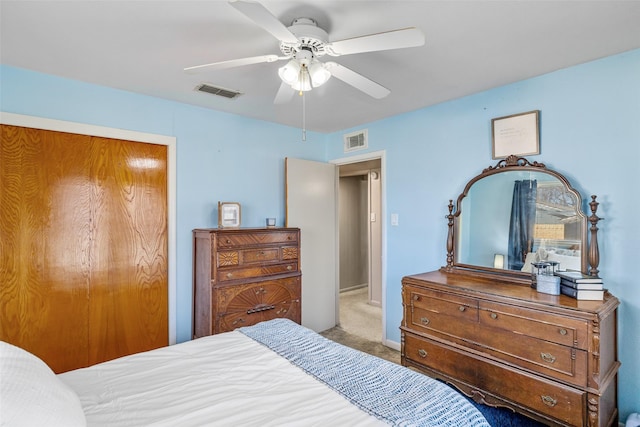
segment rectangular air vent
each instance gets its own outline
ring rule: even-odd
[[[195,90],[219,96],[230,99],[234,99],[242,94],[240,92],[211,85],[207,84],[199,84],[195,89]]]
[[[344,135],[344,152],[366,149],[368,146],[367,130],[366,129]]]

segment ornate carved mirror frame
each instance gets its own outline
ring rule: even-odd
[[[571,259],[555,254],[571,252],[576,258],[576,265],[570,268],[560,264],[560,268],[579,270],[585,274],[598,276],[599,252],[597,237],[598,223],[601,219],[596,213],[599,204],[593,194],[589,206],[592,215],[587,217],[582,208],[582,197],[563,175],[537,162],[531,162],[522,157],[510,156],[483,170],[468,182],[454,205],[451,199],[448,206],[447,262],[443,270],[450,272],[473,272],[480,275],[500,276],[521,283],[531,283],[531,272],[526,270],[534,257],[551,254],[564,260]],[[529,195],[529,203],[534,203],[535,219],[534,224],[529,220],[526,227],[530,231],[525,250],[513,252],[512,231],[520,228],[514,221],[514,207],[517,203],[515,188],[525,184],[534,187],[533,196]],[[493,256],[498,257],[518,269],[497,268]],[[507,245],[512,256],[494,254],[499,246],[504,253]],[[485,259],[476,263],[473,258],[482,255]],[[500,211],[509,210],[510,216]],[[488,240],[501,240],[497,244]],[[517,263],[511,263],[521,256]],[[488,256],[493,258],[489,263]]]

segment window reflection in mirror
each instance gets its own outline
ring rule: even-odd
[[[462,264],[494,268],[496,259],[504,258],[504,268],[518,271],[531,272],[531,262],[546,261],[559,261],[561,269],[581,270],[582,248],[581,243],[586,224],[583,216],[579,215],[579,202],[575,194],[569,191],[564,183],[551,174],[544,172],[520,170],[522,171],[506,171],[484,177],[473,184],[459,206],[460,214],[457,218],[456,255],[456,264]],[[525,193],[532,190],[534,199],[531,223],[520,248],[513,249],[518,227],[527,227],[513,220],[514,190],[517,180]]]

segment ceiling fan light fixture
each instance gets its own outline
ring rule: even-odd
[[[318,87],[322,85],[328,81],[331,76],[329,69],[325,68],[324,64],[316,60],[314,60],[311,64],[309,68],[309,72],[311,79],[313,87]]]
[[[298,81],[301,70],[300,65],[296,59],[292,59],[283,67],[279,68],[278,73],[282,81],[290,85],[294,84]]]
[[[302,92],[310,91],[313,88],[310,73],[309,75],[309,70],[304,64],[300,67],[300,71],[296,80],[291,86],[295,90]]]

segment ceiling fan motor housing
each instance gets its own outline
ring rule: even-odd
[[[319,57],[325,55],[325,44],[328,43],[328,33],[317,25],[316,21],[310,18],[296,18],[288,29],[292,33],[298,38],[298,43],[294,44],[282,42],[279,48],[283,54],[290,57],[294,57],[297,52],[303,49],[308,50],[312,53],[314,57]]]

